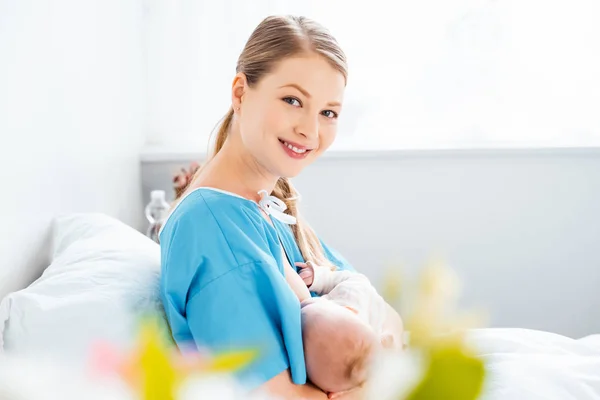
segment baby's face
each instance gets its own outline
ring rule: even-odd
[[[368,362],[372,352],[378,344],[378,339],[373,329],[361,320],[354,311],[322,298],[312,298],[302,302],[303,339],[307,371],[310,380],[321,389],[327,392],[339,392],[352,389],[363,383],[367,376]]]

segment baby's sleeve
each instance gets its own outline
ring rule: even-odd
[[[355,275],[359,275],[356,273],[351,271],[345,270],[332,271],[328,267],[318,266],[313,269],[313,281],[309,289],[320,295],[326,294],[330,292],[339,284],[347,279],[351,279]]]
[[[258,357],[249,367],[239,372],[237,376],[248,390],[257,387],[289,368],[294,384],[306,384],[306,374],[302,341],[299,302],[287,285],[267,242],[241,215],[232,214],[232,220],[216,219],[212,213],[201,215],[195,210],[181,215],[163,230],[161,241],[163,272],[161,279],[161,291],[167,317],[176,343],[181,347],[190,346],[213,354],[225,351],[246,350],[257,350]]]

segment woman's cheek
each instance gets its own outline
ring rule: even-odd
[[[264,121],[265,125],[265,130],[275,135],[280,135],[285,129],[286,121],[286,117],[284,112],[278,107],[273,107],[266,113]]]
[[[321,151],[324,151],[328,149],[334,141],[337,134],[337,130],[335,128],[331,127],[331,128],[326,129],[321,133],[320,138],[320,142]]]

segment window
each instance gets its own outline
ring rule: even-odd
[[[543,2],[530,0],[493,1],[469,0],[433,0],[393,2],[382,0],[348,2],[329,0],[294,2],[282,1],[226,1],[174,0],[149,2],[145,17],[145,37],[148,89],[147,139],[149,144],[197,146],[204,150],[208,136],[228,108],[231,82],[237,58],[248,36],[261,19],[270,14],[302,14],[316,19],[332,31],[349,57],[350,76],[336,147],[355,149],[420,148],[600,146],[600,23],[600,4],[593,0]]]

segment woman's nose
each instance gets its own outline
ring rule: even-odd
[[[317,117],[307,115],[302,118],[299,122],[297,128],[297,132],[308,139],[312,140],[316,140],[319,135],[319,122]]]

